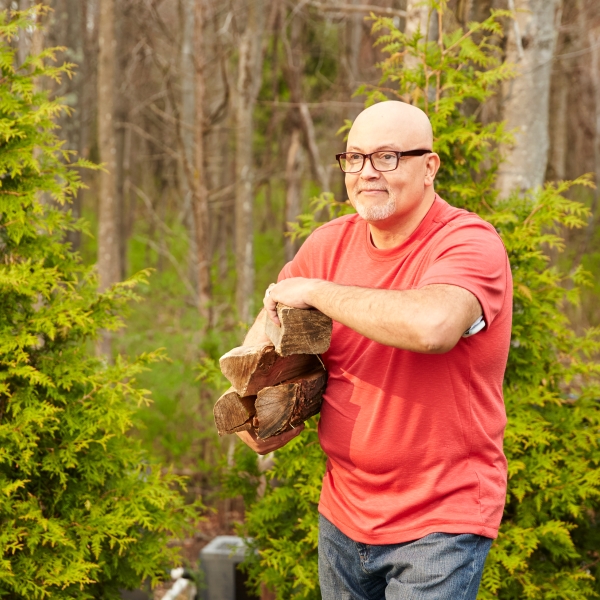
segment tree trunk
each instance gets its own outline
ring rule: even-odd
[[[262,42],[265,25],[265,0],[250,0],[248,5],[245,30],[240,40],[238,72],[235,103],[236,139],[236,192],[235,215],[235,242],[237,277],[236,290],[236,302],[239,319],[244,322],[249,322],[252,315],[252,300],[254,289],[253,215],[254,189],[253,144],[253,112],[262,79]]]
[[[302,174],[301,170],[302,162],[302,149],[300,141],[301,131],[297,128],[293,128],[287,155],[286,170],[286,198],[285,211],[286,233],[289,232],[289,228],[288,223],[295,221],[300,213],[302,182]],[[286,261],[291,261],[294,257],[298,249],[298,240],[292,240],[287,234],[284,239],[285,249],[285,257]]]
[[[568,147],[568,107],[569,85],[568,78],[562,70],[558,70],[553,77],[552,86],[554,90],[551,96],[550,107],[550,111],[552,126],[550,129],[550,141],[549,156],[546,175],[546,179],[553,180],[564,180],[566,177],[566,162]]]
[[[198,308],[206,327],[210,325],[210,301],[211,297],[210,272],[210,249],[207,188],[204,164],[204,126],[205,120],[204,105],[205,91],[204,68],[206,62],[206,53],[203,45],[204,33],[204,0],[195,0],[194,22],[195,38],[195,103],[194,150],[194,195],[193,210],[195,231],[196,251],[195,263],[197,272],[198,298]]]
[[[591,215],[585,232],[585,236],[582,245],[582,252],[590,252],[590,247],[597,224],[599,222],[597,211],[599,205],[600,187],[600,47],[600,26],[591,29],[588,33],[588,38],[589,46],[592,50],[591,63],[591,70],[590,68],[594,105],[594,125],[593,129],[594,133],[594,170],[596,183],[591,206]]]
[[[303,130],[313,175],[317,181],[322,192],[330,191],[329,174],[321,159],[320,153],[317,143],[313,120],[304,98],[302,87],[302,80],[304,68],[303,61],[304,52],[301,43],[301,31],[298,17],[292,21],[291,34],[291,40],[288,40],[285,28],[285,21],[282,25],[282,39],[286,54],[287,62],[285,73],[292,100],[298,107],[299,120]]]
[[[98,142],[100,158],[105,167],[100,176],[98,207],[98,266],[99,288],[102,293],[119,279],[120,272],[117,221],[116,188],[117,157],[114,124],[115,102],[114,98],[116,51],[115,26],[115,0],[100,0],[99,29],[98,88]],[[110,349],[110,338],[106,332],[101,345],[101,352],[108,353]]]
[[[180,56],[180,74],[181,106],[179,129],[181,158],[178,166],[181,185],[186,226],[188,231],[189,249],[189,265],[190,277],[196,294],[195,299],[196,305],[198,301],[197,289],[198,288],[196,262],[197,250],[193,211],[193,188],[191,180],[193,175],[194,149],[195,97],[195,86],[194,35],[195,0],[180,0],[179,12],[181,37]]]
[[[501,196],[505,197],[513,190],[525,190],[543,184],[548,159],[549,141],[548,123],[549,119],[549,98],[552,61],[556,40],[555,16],[560,0],[514,0],[514,7],[517,11],[513,26],[508,29],[507,52],[506,60],[516,63],[521,76],[503,85],[503,115],[509,130],[516,129],[514,146],[502,149],[505,161],[500,167],[497,184]]]

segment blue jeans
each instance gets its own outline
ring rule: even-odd
[[[382,545],[372,545],[356,542],[349,538],[320,514],[319,539],[319,576],[322,598],[328,600],[475,600],[479,586],[484,565],[492,540],[475,534],[457,534],[433,533],[420,539],[398,544]]]

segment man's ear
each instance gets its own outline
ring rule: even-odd
[[[433,185],[435,178],[440,166],[440,158],[436,153],[432,153],[427,156],[425,179],[424,182],[427,187]]]

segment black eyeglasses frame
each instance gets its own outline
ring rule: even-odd
[[[398,166],[400,158],[404,156],[421,156],[432,152],[431,150],[419,149],[406,151],[384,150],[379,150],[369,154],[365,154],[358,152],[353,152],[351,153],[347,152],[336,154],[336,159],[341,170],[345,173],[352,173],[352,174],[361,172],[364,167],[367,158],[368,158],[374,170],[381,172],[389,172],[395,170]],[[395,154],[397,159],[396,164],[392,169],[381,170],[375,167],[371,158],[373,154],[381,153],[379,152],[386,152]],[[363,156],[363,161],[361,167],[356,171],[346,171],[342,168],[341,159],[347,154],[355,154]]]

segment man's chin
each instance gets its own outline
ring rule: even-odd
[[[383,204],[377,205],[366,206],[360,202],[355,202],[354,206],[360,217],[366,221],[371,222],[381,221],[387,219],[393,215],[395,211],[395,202],[389,201]]]

